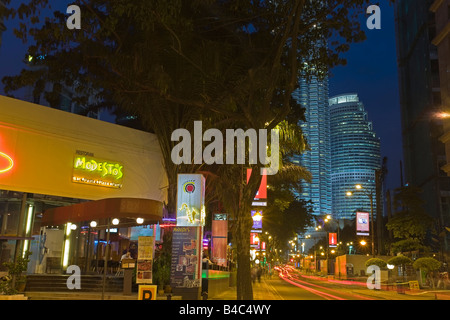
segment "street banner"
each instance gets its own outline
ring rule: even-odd
[[[264,174],[262,176],[260,186],[256,194],[252,203],[253,206],[267,206],[267,180],[266,169],[263,169]],[[252,169],[247,168],[247,184],[250,179],[250,177],[252,173]]]
[[[329,233],[329,247],[336,247],[337,245],[337,233]]]
[[[197,288],[201,287],[202,271],[202,227],[177,227],[173,228],[172,247],[171,276],[171,284],[172,288]]]
[[[262,231],[262,225],[263,211],[261,210],[252,210],[251,212],[253,223],[251,231],[254,232],[261,233]]]
[[[140,236],[138,239],[138,253],[137,264],[136,279],[136,283],[152,283],[152,276],[153,262],[154,250],[155,242],[153,237],[144,236],[144,237]]]
[[[225,266],[227,265],[227,255],[228,233],[228,227],[227,214],[214,214],[212,222],[212,241],[211,260],[218,265]]]
[[[205,194],[205,179],[203,175],[199,174],[178,174],[177,197],[177,226],[184,226],[188,227],[193,226],[205,226],[205,208],[204,204]]]
[[[357,212],[356,215],[356,227],[357,235],[368,236],[369,236],[369,213],[365,212]]]

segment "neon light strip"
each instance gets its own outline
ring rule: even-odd
[[[5,169],[0,169],[0,174],[3,173],[4,173],[12,169],[14,165],[14,162],[12,158],[8,155],[2,152],[0,152],[0,157],[6,158],[9,162],[9,166]]]

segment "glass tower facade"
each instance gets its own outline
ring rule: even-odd
[[[331,152],[331,176],[333,219],[353,219],[357,210],[370,212],[371,208],[369,193],[372,193],[374,217],[376,212],[375,189],[375,171],[381,168],[380,140],[376,135],[363,104],[357,94],[344,94],[329,98],[330,118]],[[356,184],[363,187],[359,190],[355,189]],[[350,197],[347,192],[353,192]]]
[[[305,109],[305,118],[306,122],[301,122],[300,124],[310,149],[306,151],[301,155],[296,155],[293,161],[307,168],[312,174],[312,183],[302,182],[302,189],[299,197],[306,201],[312,201],[313,207],[313,213],[317,215],[331,214],[331,185],[330,174],[331,170],[330,151],[330,121],[328,107],[328,79],[321,80],[316,77],[312,76],[310,80],[300,78],[299,83],[299,87],[293,94],[294,99]]]

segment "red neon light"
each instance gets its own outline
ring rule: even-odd
[[[13,167],[14,166],[14,162],[12,158],[8,155],[2,152],[0,152],[0,158],[4,158],[9,162],[7,167],[5,168],[0,168],[0,174],[10,171]]]

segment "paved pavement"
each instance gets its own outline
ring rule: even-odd
[[[283,298],[275,289],[270,283],[271,282],[264,279],[260,280],[262,281],[253,283],[253,294],[254,300],[283,300]],[[210,300],[236,300],[237,295],[236,294],[236,287],[230,287],[229,289],[216,296],[211,298]]]

